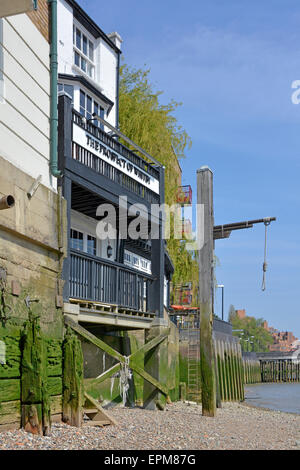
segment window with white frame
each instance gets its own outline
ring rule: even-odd
[[[80,90],[80,114],[85,117],[86,117],[87,120],[92,118],[92,114],[94,113],[98,116],[100,116],[104,120],[105,112],[104,108],[89,95],[82,90]],[[98,126],[102,129],[104,128],[103,124],[102,124],[98,121],[94,120],[94,125]]]
[[[62,92],[62,91],[66,92],[70,97],[71,95],[72,101],[72,105],[74,102],[74,87],[71,85],[66,84],[58,83],[58,92]]]
[[[125,250],[124,253],[124,264],[128,266],[130,266],[140,271],[143,271],[148,273],[151,274],[151,261],[136,254]]]
[[[86,74],[93,79],[95,78],[95,62],[94,64],[95,49],[94,44],[87,36],[78,26],[74,24],[73,27],[73,35],[74,57],[74,64],[82,70]]]
[[[72,229],[71,228],[70,235],[70,248],[73,249],[81,251],[84,251],[84,235],[82,232]]]
[[[83,232],[75,229],[71,229],[70,234],[70,248],[75,250],[82,251],[91,255],[96,256],[97,254],[97,242],[96,237],[93,236],[86,232]]]

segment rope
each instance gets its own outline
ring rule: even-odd
[[[262,287],[262,291],[265,291],[266,287],[266,280],[267,262],[267,228],[270,224],[270,222],[271,221],[268,220],[264,221],[265,229],[265,237],[264,254],[263,273]]]
[[[129,357],[125,356],[124,355],[125,362],[121,363],[120,378],[119,386],[120,388],[120,394],[122,398],[124,408],[126,406],[127,398],[129,387],[129,381],[132,377],[132,373],[129,367]]]

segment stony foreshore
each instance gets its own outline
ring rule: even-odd
[[[50,437],[36,437],[21,430],[0,433],[0,450],[28,449],[33,450],[170,450],[300,450],[300,416],[286,413],[255,408],[236,403],[226,403],[218,410],[215,418],[203,417],[201,413],[201,406],[179,402],[168,405],[164,411],[148,411],[138,408],[115,408],[109,412],[118,421],[118,425],[101,427],[84,427],[80,429],[61,424],[53,423]]]

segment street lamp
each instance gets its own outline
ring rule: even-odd
[[[216,285],[217,288],[221,288],[222,290],[222,322],[224,319],[224,285]]]

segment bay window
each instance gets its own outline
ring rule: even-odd
[[[87,120],[92,119],[93,112],[94,113],[98,116],[100,116],[103,120],[105,115],[105,111],[103,107],[98,104],[94,99],[82,90],[80,90],[80,114],[86,118]],[[100,122],[95,120],[94,122],[93,120],[94,125],[102,129],[105,127]]]

